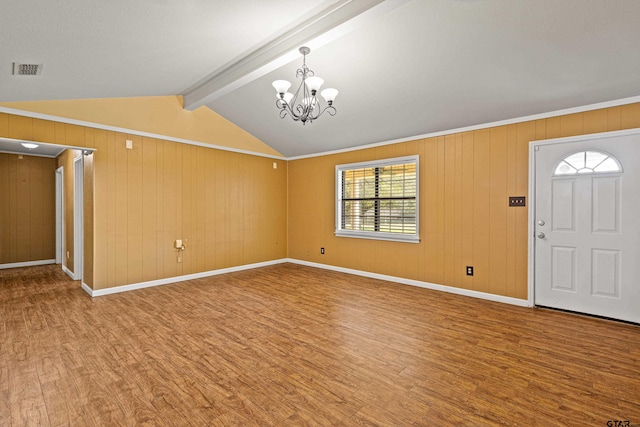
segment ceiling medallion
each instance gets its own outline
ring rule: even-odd
[[[337,110],[333,106],[333,102],[339,91],[330,87],[320,92],[327,104],[323,109],[321,101],[316,95],[324,81],[321,77],[315,76],[313,71],[308,68],[306,64],[306,55],[310,53],[310,49],[304,46],[299,48],[299,52],[303,55],[303,66],[297,70],[296,77],[303,79],[295,94],[288,91],[292,84],[286,80],[276,80],[272,84],[276,91],[277,95],[276,105],[279,110],[280,117],[283,118],[289,114],[294,121],[301,121],[303,124],[310,123],[318,118],[325,112],[332,116],[336,114]]]

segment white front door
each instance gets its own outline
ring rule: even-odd
[[[542,143],[534,145],[535,185],[534,230],[535,236],[534,301],[536,305],[563,309],[640,323],[640,133],[618,134],[611,136],[601,136],[582,140],[570,139],[566,142]]]

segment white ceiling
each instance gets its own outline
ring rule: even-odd
[[[3,0],[0,18],[0,101],[16,101],[165,95],[183,94],[189,109],[204,104],[285,155],[294,156],[323,152],[640,95],[640,0],[390,0],[332,0],[328,1],[258,0],[48,0]],[[335,117],[324,117],[306,126],[278,116],[271,82],[276,79],[295,80],[295,70],[302,64],[300,55],[290,55],[306,42],[313,47],[306,64],[340,92],[335,103],[338,112]],[[13,62],[44,63],[42,74],[36,77],[11,76]],[[335,26],[329,37],[316,37]]]

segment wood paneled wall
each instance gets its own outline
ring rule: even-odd
[[[272,159],[174,143],[156,139],[96,130],[93,135],[97,150],[94,155],[95,177],[95,240],[102,243],[96,246],[95,259],[96,289],[230,267],[286,257],[286,162],[279,161],[277,170],[272,167]],[[179,264],[174,246],[175,239],[182,239],[186,247]],[[133,150],[125,149],[125,139],[133,140]]]
[[[23,155],[21,160],[18,155],[0,153],[0,264],[45,260],[55,259],[55,172],[56,164],[55,159]]]
[[[91,165],[94,171],[92,186],[87,186],[87,164],[85,164],[85,203],[93,199],[93,216],[87,220],[89,210],[85,208],[85,223],[93,221],[93,253],[85,252],[85,283],[98,289],[283,258],[287,253],[287,163],[273,159],[181,144],[163,140],[13,115],[0,114],[0,136],[96,148]],[[175,239],[183,239],[187,247],[179,264],[173,246]],[[133,140],[133,150],[125,149],[126,139]],[[93,260],[93,268],[86,268],[87,260]],[[87,195],[90,188],[94,197]]]
[[[287,162],[279,161],[275,170],[272,159],[180,144],[162,140],[19,116],[0,114],[0,136],[97,148],[90,165],[94,177],[90,186],[85,185],[85,211],[85,225],[93,229],[85,251],[85,282],[97,289],[288,257],[519,298],[527,298],[527,208],[507,208],[507,196],[528,194],[528,142],[534,140],[640,127],[640,103],[623,106],[337,154]],[[420,244],[410,244],[335,237],[335,164],[420,154]],[[183,239],[187,247],[179,264],[173,246],[175,239]],[[475,267],[474,277],[464,275],[467,264]],[[133,150],[125,149],[125,139],[133,139]],[[326,247],[326,255],[320,255],[320,247]],[[91,173],[85,166],[85,181]]]
[[[550,118],[343,153],[298,160],[289,162],[289,257],[293,258],[523,299],[527,299],[527,265],[528,259],[527,208],[508,208],[508,196],[528,195],[528,150],[530,141],[640,127],[640,103]],[[335,237],[335,165],[420,154],[420,244],[414,244]],[[474,276],[465,276],[465,266],[474,266]],[[325,247],[325,255],[320,254],[320,247]]]

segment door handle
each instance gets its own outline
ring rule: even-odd
[[[541,239],[545,238],[545,233],[543,232],[539,232],[537,235],[537,237]]]

